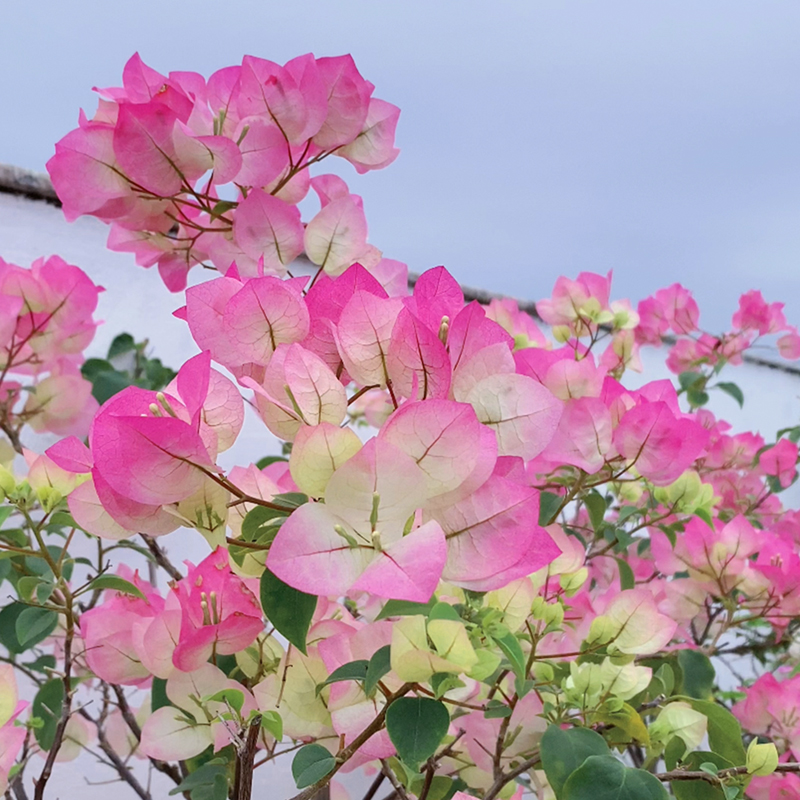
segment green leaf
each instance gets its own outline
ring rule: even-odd
[[[457,675],[450,673],[436,673],[431,677],[430,682],[436,699],[439,699],[448,692],[454,689],[466,686]]]
[[[203,698],[203,702],[218,702],[227,704],[239,714],[244,706],[244,694],[241,690],[233,688],[225,688],[207,697]]]
[[[442,776],[434,776],[428,790],[426,800],[445,800],[453,795],[456,791],[454,788],[451,793],[453,782],[450,777]],[[414,777],[408,787],[415,796],[420,796],[428,776],[422,774]]]
[[[107,357],[109,360],[121,355],[125,354],[136,349],[136,344],[133,336],[127,333],[122,333],[116,336],[109,347]]]
[[[260,712],[261,716],[261,726],[279,742],[283,739],[283,723],[280,714],[276,711],[266,711]]]
[[[310,744],[298,749],[292,763],[292,774],[298,789],[302,789],[312,785],[333,771],[336,765],[336,761],[333,755],[320,744]]]
[[[484,714],[485,719],[502,718],[510,717],[513,711],[509,706],[495,699],[490,699],[485,707]]]
[[[575,727],[564,730],[558,725],[553,724],[548,727],[541,740],[540,751],[542,766],[556,798],[560,800],[565,783],[571,774],[582,765],[585,760],[591,756],[607,756],[611,753],[603,737],[591,729]]]
[[[307,594],[287,585],[266,568],[260,579],[260,598],[262,607],[267,618],[282,635],[305,655],[307,654],[306,639],[312,618],[316,608],[318,597]]]
[[[718,388],[720,389],[729,395],[739,404],[740,408],[743,407],[744,401],[744,396],[742,391],[737,384],[730,382],[718,382],[713,388]]]
[[[592,491],[583,498],[593,529],[597,532],[603,524],[605,513],[607,508],[605,499],[596,491]]]
[[[450,720],[446,706],[441,702],[428,698],[418,698],[404,697],[393,702],[388,708],[386,714],[386,727],[390,738],[404,764],[416,770],[420,764],[432,756],[447,732]]]
[[[267,456],[260,459],[256,462],[256,466],[259,470],[263,470],[266,467],[274,463],[281,462],[287,463],[289,460],[282,456]]]
[[[673,669],[668,663],[664,663],[655,673],[655,677],[659,679],[664,688],[666,697],[667,696],[671,695],[675,686],[675,677]]]
[[[170,706],[171,702],[168,697],[166,691],[166,679],[154,677],[152,681],[151,692],[151,711],[154,712],[163,707]]]
[[[29,637],[24,645],[20,643],[17,634],[17,621],[19,616],[29,608],[21,603],[14,602],[0,610],[0,643],[12,654],[19,654],[36,645],[52,633],[57,623],[57,618],[51,628],[40,631],[36,637]]]
[[[53,678],[45,683],[38,691],[33,701],[32,710],[34,716],[42,720],[43,725],[34,731],[36,739],[42,749],[46,751],[53,746],[57,727],[62,711],[62,706],[64,698],[64,687],[61,679]]]
[[[26,607],[15,620],[15,629],[17,638],[21,646],[27,648],[31,640],[40,641],[48,636],[56,627],[58,620],[58,616],[56,612],[47,609],[36,607]]]
[[[210,213],[211,219],[218,218],[230,210],[237,207],[238,203],[230,201],[220,200],[213,207]]]
[[[288,510],[291,511],[309,502],[309,497],[305,494],[298,492],[288,492],[274,495],[272,499],[273,502],[284,507]]]
[[[389,644],[378,649],[370,659],[364,684],[364,690],[367,695],[371,696],[379,681],[387,674],[391,671],[391,659],[390,661],[391,648]]]
[[[667,800],[668,796],[660,781],[651,774],[643,770],[628,768],[612,756],[604,755],[589,756],[569,777],[563,787],[562,800]]]
[[[694,699],[690,701],[693,708],[708,717],[708,739],[712,751],[726,759],[735,765],[742,765],[746,763],[746,755],[742,740],[742,731],[738,720],[724,707],[714,702]]]
[[[563,499],[560,495],[548,492],[541,492],[539,499],[540,506],[539,511],[539,524],[545,526],[551,523],[562,505]]]
[[[461,618],[454,607],[447,603],[439,602],[434,605],[430,612],[429,617],[430,620],[440,619],[451,620],[460,622]]]
[[[715,677],[715,670],[708,657],[696,650],[685,649],[678,652],[677,656],[679,666],[683,676],[682,680],[681,693],[698,700],[707,700],[711,698]]]
[[[526,662],[520,643],[512,633],[507,633],[501,637],[493,637],[510,664],[512,669],[516,676],[522,680],[525,680]]]
[[[614,557],[616,562],[617,562],[619,571],[621,590],[633,589],[635,585],[635,577],[632,569],[628,563],[622,559]]]
[[[622,523],[630,517],[637,514],[643,514],[642,510],[634,506],[625,506],[620,509],[617,520],[618,524]]]
[[[169,791],[169,795],[173,796],[188,792],[193,800],[226,800],[228,793],[227,769],[225,765],[217,763],[208,763],[201,766],[192,772],[176,787]]]
[[[357,660],[345,664],[335,670],[329,676],[324,682],[317,684],[316,689],[317,696],[325,686],[338,682],[349,681],[363,681],[366,679],[369,663],[367,660]]]
[[[114,575],[101,575],[92,580],[86,590],[110,590],[133,596],[141,599],[145,599],[145,595],[131,582]]]
[[[88,381],[93,382],[102,373],[115,371],[114,367],[106,360],[97,358],[90,358],[85,361],[81,367],[81,374]]]
[[[101,405],[109,399],[132,384],[131,378],[126,374],[115,370],[111,370],[97,375],[92,382],[92,395]]]
[[[257,541],[262,534],[268,529],[272,530],[271,538],[273,538],[277,532],[278,528],[275,523],[278,519],[283,520],[288,516],[288,512],[281,511],[262,506],[256,506],[247,513],[242,523],[241,530],[242,537],[245,541],[252,542]]]
[[[678,379],[680,385],[683,390],[687,390],[704,379],[704,375],[700,372],[686,371],[679,374]]]
[[[409,601],[395,600],[390,600],[385,604],[380,612],[375,619],[376,621],[392,617],[419,615],[428,616],[437,602],[434,596],[428,603],[418,603]]]
[[[709,399],[709,395],[704,391],[699,391],[691,388],[687,390],[687,398],[692,407],[701,407],[708,403]]]

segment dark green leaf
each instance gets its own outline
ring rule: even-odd
[[[431,677],[430,681],[435,697],[439,699],[448,692],[454,689],[466,686],[455,674],[449,673],[436,673]]]
[[[696,384],[698,384],[705,379],[703,374],[699,372],[687,371],[679,374],[678,379],[680,385],[682,389],[687,390]]]
[[[562,496],[552,493],[544,491],[540,493],[539,500],[540,505],[539,512],[539,524],[545,526],[553,522],[556,515],[561,507],[563,500]]]
[[[651,774],[643,770],[626,767],[613,756],[595,756],[588,757],[569,777],[563,787],[562,800],[667,800],[668,796],[660,781]]]
[[[305,494],[298,492],[288,492],[274,495],[272,499],[275,503],[285,508],[290,511],[303,505],[309,503],[309,497]]]
[[[287,585],[266,568],[260,580],[260,598],[262,607],[267,618],[282,635],[305,655],[306,653],[306,638],[317,603],[317,596],[307,594]]]
[[[278,528],[276,524],[276,520],[284,520],[287,516],[286,512],[280,511],[262,506],[256,506],[247,513],[242,523],[241,533],[242,537],[245,541],[252,542],[258,541],[261,535],[268,529],[270,530],[272,539],[276,535]]]
[[[484,717],[488,719],[510,717],[513,711],[509,706],[493,698],[486,703],[484,713]]]
[[[447,603],[441,602],[437,602],[430,611],[429,618],[430,620],[440,619],[451,620],[460,622],[461,618],[455,608]]]
[[[110,345],[107,356],[109,360],[134,350],[136,349],[136,344],[133,336],[127,333],[123,333],[116,336]]]
[[[508,633],[500,637],[493,637],[510,664],[512,669],[517,677],[523,680],[525,679],[526,665],[525,657],[519,642],[513,634]]]
[[[28,607],[21,603],[11,603],[0,611],[0,643],[12,654],[19,654],[39,643],[52,633],[57,623],[57,618],[51,622],[51,628],[40,630],[36,636],[29,637],[24,645],[19,640],[17,634],[17,620]]]
[[[630,517],[636,514],[642,514],[642,510],[633,506],[626,506],[621,508],[618,514],[617,522],[620,524],[626,520]]]
[[[54,743],[57,726],[61,715],[64,696],[64,687],[61,679],[54,678],[46,682],[38,691],[34,699],[32,707],[33,715],[42,720],[43,725],[35,730],[35,737],[41,748],[46,751],[50,749]]]
[[[289,460],[282,456],[267,456],[260,459],[256,462],[256,467],[261,470],[274,463],[281,462],[285,463]]]
[[[115,371],[113,366],[107,360],[95,358],[90,358],[85,361],[81,367],[82,376],[88,381],[93,382],[102,373]]]
[[[628,563],[622,559],[618,558],[614,558],[618,565],[620,580],[620,584],[621,590],[633,589],[635,585],[635,577],[632,569]]]
[[[132,380],[127,374],[113,370],[98,374],[93,381],[92,395],[101,405],[118,393],[132,384]]]
[[[154,712],[163,707],[170,706],[171,702],[168,697],[166,691],[166,679],[154,677],[152,681],[151,692],[151,711]]]
[[[604,738],[591,729],[574,727],[564,730],[558,725],[553,724],[548,727],[541,740],[540,751],[543,768],[556,797],[560,800],[565,783],[571,774],[582,765],[585,760],[591,756],[608,756],[610,752]]]
[[[708,719],[708,738],[712,751],[736,765],[742,765],[746,763],[746,755],[742,740],[742,731],[738,720],[724,707],[714,702],[694,699],[690,701],[695,710],[705,715]]]
[[[686,649],[679,651],[677,655],[682,674],[682,680],[681,693],[699,700],[706,700],[711,697],[715,678],[715,670],[708,657],[699,651]]]
[[[357,660],[345,664],[335,670],[329,676],[324,682],[318,684],[316,689],[317,696],[325,686],[338,682],[349,681],[363,681],[366,679],[369,663],[367,660]]]
[[[376,618],[376,621],[392,617],[419,615],[428,616],[436,603],[435,597],[425,604],[408,601],[394,600],[389,600],[383,607],[381,611]]]
[[[18,616],[15,623],[16,636],[21,646],[25,648],[29,647],[32,640],[38,642],[50,635],[57,625],[58,619],[57,613],[47,609],[36,607],[27,607]]]
[[[450,719],[446,706],[441,702],[429,698],[403,697],[393,702],[388,708],[386,714],[386,727],[390,738],[404,764],[416,770],[420,764],[433,755],[448,730]]]
[[[169,792],[170,797],[188,792],[193,800],[226,800],[228,793],[227,769],[224,764],[208,763],[201,766],[192,772],[176,787]]]
[[[88,588],[92,590],[110,590],[133,596],[141,599],[145,599],[145,595],[132,583],[124,579],[114,575],[100,575],[90,583]]]
[[[230,201],[220,200],[213,207],[210,213],[211,219],[218,218],[230,210],[237,207],[238,203]]]
[[[605,499],[596,491],[592,491],[583,498],[593,529],[597,532],[603,524],[605,513],[607,508]]]
[[[371,696],[379,681],[387,674],[391,671],[391,649],[390,645],[386,645],[377,650],[370,659],[364,684],[364,690],[367,695]]]
[[[709,395],[704,391],[698,391],[692,388],[687,391],[687,398],[692,406],[693,407],[701,407],[708,403],[709,399]]]
[[[730,382],[721,382],[716,384],[714,388],[719,388],[736,400],[740,407],[743,407],[744,401],[744,396],[742,391],[737,384]]]
[[[301,789],[311,786],[331,772],[336,764],[335,758],[326,748],[318,744],[309,744],[299,749],[292,762],[292,772],[297,788]]]

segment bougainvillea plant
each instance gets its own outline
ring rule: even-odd
[[[537,798],[564,800],[800,798],[800,686],[795,635],[800,610],[800,514],[781,503],[781,493],[797,479],[799,426],[770,437],[734,431],[706,408],[714,389],[744,401],[739,386],[718,376],[761,337],[774,337],[784,358],[800,358],[800,335],[758,291],[744,294],[726,335],[703,333],[692,294],[676,283],[633,307],[611,297],[611,275],[564,277],[537,307],[541,328],[512,301],[470,302],[443,266],[424,272],[409,291],[407,268],[368,243],[363,203],[339,176],[311,172],[326,159],[345,158],[360,174],[392,163],[398,108],[377,98],[349,57],[315,58],[309,54],[281,66],[252,56],[205,79],[194,73],[159,74],[134,56],[125,67],[122,88],[101,89],[97,112],[59,142],[48,168],[68,220],[88,213],[110,224],[109,246],[158,269],[198,350],[174,375],[128,336],[117,337],[106,359],[85,360],[99,288],[79,269],[54,256],[25,268],[0,262],[0,490],[0,791],[13,798],[56,796],[50,779],[57,763],[89,750],[142,800],[153,798],[147,769],[163,772],[177,794],[193,800],[248,800],[255,770],[278,759],[292,770],[299,798],[346,798],[339,774],[362,769],[371,786],[363,796],[420,800]],[[260,462],[222,469],[217,459],[240,435],[247,403],[263,425],[265,454],[276,436],[283,446]],[[641,370],[640,347],[665,345],[677,383],[661,379],[626,389],[626,373]],[[208,543],[201,563],[176,564],[170,533],[194,527]],[[62,437],[39,454],[24,447],[28,430]],[[304,221],[297,204],[313,189],[320,209]],[[748,667],[742,681],[716,678],[723,664]]]

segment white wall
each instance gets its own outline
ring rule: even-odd
[[[83,218],[72,224],[65,223],[61,210],[44,202],[0,193],[0,258],[26,267],[37,257],[56,254],[83,269],[96,282],[108,288],[101,296],[97,318],[105,320],[87,354],[91,356],[103,356],[111,340],[119,333],[127,330],[138,340],[149,338],[153,355],[158,357],[175,369],[198,351],[184,322],[172,317],[172,312],[183,303],[180,295],[169,294],[155,271],[136,266],[132,255],[109,252],[105,247],[108,228],[96,219]],[[727,370],[724,378],[739,383],[747,399],[743,410],[728,395],[713,393],[711,408],[732,423],[735,430],[759,430],[769,441],[777,429],[800,423],[800,377],[761,367],[749,365]],[[86,785],[86,781],[107,781],[111,773],[87,755],[69,764],[59,765],[49,791],[51,797],[98,800],[109,797],[108,785]],[[251,416],[236,446],[222,458],[223,466],[249,463],[275,450],[275,439]],[[285,768],[268,772],[264,767],[256,773],[256,795],[276,799],[292,797],[293,783]],[[182,530],[163,540],[174,560],[200,560],[208,552],[204,540],[191,532]],[[648,350],[644,355],[646,371],[642,378],[670,377],[660,351]],[[170,784],[158,772],[153,776],[154,797],[165,797]],[[547,296],[550,286],[531,286],[530,296]],[[797,486],[783,496],[795,506],[800,493]],[[633,375],[625,381],[635,387],[642,380]],[[625,286],[617,286],[615,295],[624,294]],[[126,798],[132,792],[114,787]]]

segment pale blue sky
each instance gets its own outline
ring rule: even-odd
[[[800,324],[800,3],[795,0],[549,0],[429,2],[365,0],[189,0],[28,0],[24,3],[0,0],[0,161],[40,170],[52,153],[54,142],[75,125],[79,106],[94,109],[93,85],[119,85],[124,60],[136,50],[159,71],[194,70],[207,74],[250,53],[281,62],[307,51],[326,56],[351,51],[362,73],[377,85],[376,94],[403,108],[398,133],[401,156],[389,169],[361,177],[346,168],[352,190],[363,195],[373,243],[417,271],[443,263],[463,282],[528,298],[545,296],[558,274],[615,269],[616,295],[637,299],[676,279],[696,291],[709,327],[725,326],[742,290],[761,287],[768,299],[786,300],[789,319]]]

